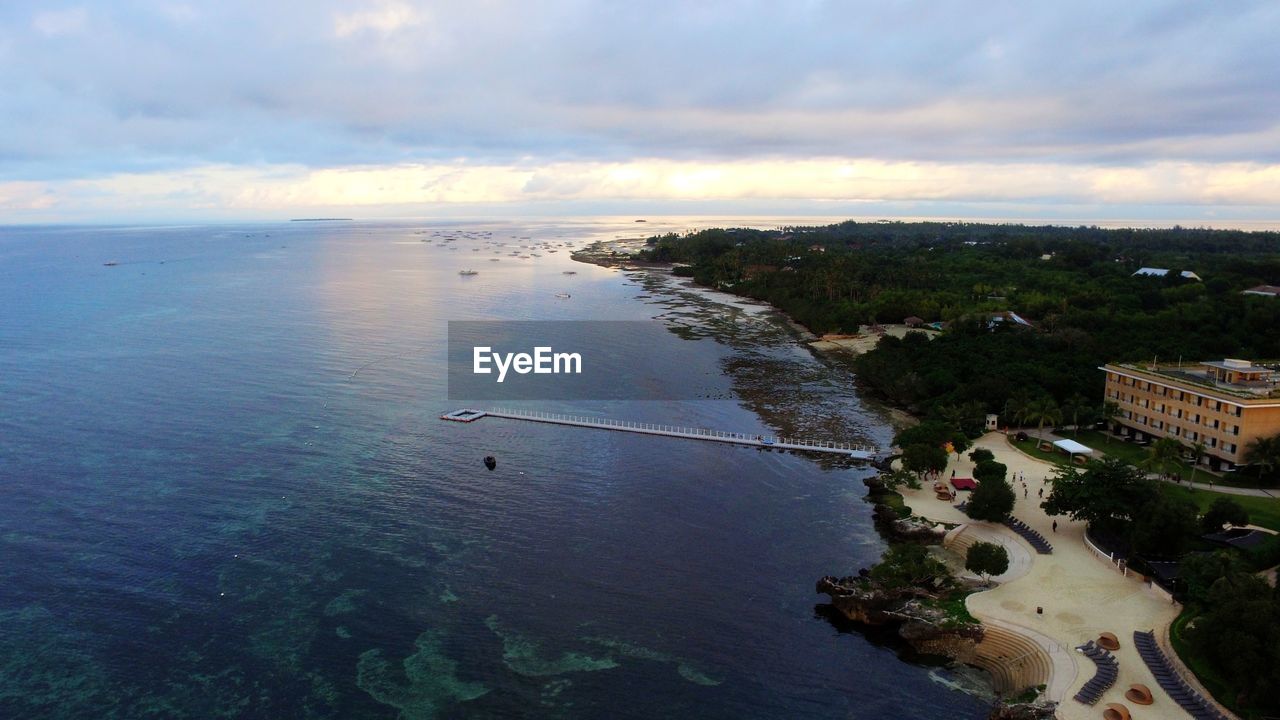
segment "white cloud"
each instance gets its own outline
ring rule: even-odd
[[[367,31],[372,31],[384,35],[389,35],[399,31],[419,25],[424,21],[423,16],[413,7],[402,2],[382,2],[369,9],[350,13],[337,14],[334,18],[334,34],[341,39]]]
[[[210,166],[182,171],[115,175],[101,179],[35,183],[0,183],[0,208],[11,211],[71,208],[90,212],[122,207],[159,209],[173,215],[209,213],[246,216],[304,212],[327,208],[364,209],[371,214],[420,212],[422,208],[486,203],[528,207],[549,202],[651,201],[656,202],[793,201],[861,203],[976,203],[1069,204],[1103,209],[1152,205],[1214,206],[1230,217],[1233,208],[1280,207],[1280,166],[1243,163],[1212,164],[1164,163],[1125,167],[1036,164],[886,162],[874,159],[819,158],[805,160],[755,160],[709,163],[654,159],[617,163],[584,162],[526,163],[484,165],[465,162],[319,169],[291,166],[259,167]]]
[[[39,12],[32,18],[32,27],[42,34],[48,37],[55,37],[79,34],[86,32],[88,28],[88,11],[82,7],[76,7],[60,10]]]

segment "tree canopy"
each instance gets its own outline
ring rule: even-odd
[[[929,222],[864,223],[851,221],[822,227],[796,226],[774,230],[720,229],[654,238],[641,259],[689,263],[688,272],[698,283],[771,303],[816,332],[858,332],[863,325],[902,322],[908,315],[947,324],[942,334],[908,333],[903,339],[885,335],[876,348],[854,361],[860,380],[889,402],[960,427],[971,435],[982,430],[977,418],[1000,412],[1002,423],[1049,425],[1065,420],[1075,424],[1091,418],[1090,407],[1101,402],[1104,377],[1096,368],[1109,361],[1134,361],[1153,358],[1280,357],[1280,303],[1271,298],[1241,295],[1239,291],[1257,284],[1280,284],[1280,234],[1180,228],[1147,230]],[[1133,276],[1142,265],[1194,270],[1205,282],[1189,280],[1175,272],[1163,277]],[[1031,399],[1049,396],[1059,409],[1032,420],[1025,414]],[[1008,320],[1011,311],[1030,324]]]
[[[1201,519],[1201,528],[1204,533],[1216,533],[1222,531],[1225,524],[1229,523],[1234,526],[1243,526],[1249,524],[1249,515],[1245,508],[1233,499],[1225,497],[1218,497],[1210,506]]]
[[[1091,524],[1114,525],[1135,518],[1153,503],[1159,494],[1158,489],[1141,471],[1114,457],[1090,462],[1083,470],[1073,467],[1060,467],[1050,479],[1051,489],[1042,506],[1047,514],[1064,515]]]
[[[991,576],[1000,575],[1007,571],[1009,566],[1009,558],[1006,550],[1003,546],[996,544],[979,541],[972,544],[967,550],[965,567],[969,570],[980,574],[985,578]]]
[[[965,507],[965,512],[970,518],[994,522],[1000,522],[1011,513],[1016,500],[1013,488],[1002,475],[993,476],[979,482],[976,488],[972,491]]]
[[[903,452],[902,463],[904,468],[918,475],[940,472],[946,468],[947,462],[947,453],[942,447],[922,444],[914,444],[906,447]]]
[[[1143,507],[1134,517],[1130,531],[1130,540],[1134,551],[1148,558],[1176,559],[1185,552],[1199,531],[1198,508],[1191,500],[1157,493],[1155,501]]]

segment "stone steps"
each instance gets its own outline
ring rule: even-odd
[[[1052,661],[1048,654],[1034,641],[1008,630],[990,625],[984,625],[984,640],[977,645],[974,664],[991,673],[996,689],[1005,693],[1015,693],[1029,687],[1048,683],[1052,670]]]

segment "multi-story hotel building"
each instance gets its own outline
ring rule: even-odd
[[[1132,435],[1139,441],[1173,436],[1188,447],[1203,443],[1206,463],[1217,469],[1233,469],[1244,462],[1245,449],[1253,439],[1280,433],[1280,362],[1255,362],[1227,359],[1193,364],[1138,364],[1110,363],[1101,368],[1106,374],[1106,399],[1117,404],[1121,412],[1112,420],[1121,427],[1121,432]]]

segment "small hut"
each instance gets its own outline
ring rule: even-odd
[[[904,319],[904,324],[911,328],[918,328],[924,326],[924,321],[922,318],[915,316],[909,316]]]

